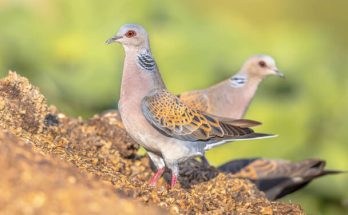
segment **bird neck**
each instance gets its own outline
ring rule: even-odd
[[[263,76],[257,75],[250,75],[250,73],[244,70],[241,70],[236,74],[232,76],[229,80],[230,86],[231,88],[240,89],[238,88],[243,89],[244,92],[246,90],[244,89],[248,89],[256,91],[258,86],[261,82],[263,80]]]
[[[240,95],[243,95],[239,98],[242,99],[249,105],[249,104],[253,98],[258,88],[258,87],[262,80],[263,79],[258,76],[256,77],[254,76],[249,76],[246,81],[244,85],[236,89],[238,90]]]
[[[224,82],[222,86],[224,86],[225,90],[224,94],[226,100],[234,107],[233,109],[229,108],[227,111],[231,111],[231,113],[227,113],[230,117],[237,118],[242,118],[247,110],[256,92],[259,85],[262,80],[262,78],[251,76],[245,73],[240,72],[233,76],[228,80]]]
[[[155,63],[152,57],[150,50],[143,48],[125,48],[125,56],[123,72],[121,86],[121,91],[120,100],[131,100],[139,104],[143,98],[151,91],[156,88],[165,88],[163,81]],[[146,57],[150,57],[142,60],[142,62],[141,54],[147,53]]]

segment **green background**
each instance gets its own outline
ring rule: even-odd
[[[214,165],[220,164],[235,158],[259,156],[269,158],[279,158],[295,160],[316,157],[327,160],[328,168],[348,170],[348,50],[348,18],[347,13],[348,1],[322,1],[314,0],[300,1],[280,0],[257,1],[253,0],[235,1],[182,0],[172,1],[127,1],[45,0],[0,0],[0,76],[5,76],[10,69],[30,78],[33,83],[38,86],[48,99],[50,104],[55,104],[62,111],[74,116],[81,115],[85,117],[116,107],[118,96],[124,54],[121,45],[105,46],[104,41],[117,32],[118,28],[124,23],[138,23],[144,26],[149,33],[153,52],[168,88],[175,93],[209,86],[234,74],[249,56],[260,53],[270,54],[276,59],[279,69],[285,73],[287,79],[283,80],[276,77],[270,77],[262,83],[246,117],[265,123],[258,131],[280,134],[278,138],[229,144],[209,152],[208,157]],[[336,175],[317,180],[304,189],[282,200],[287,202],[300,203],[309,214],[348,214],[348,175]]]

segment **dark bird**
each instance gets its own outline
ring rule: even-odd
[[[292,162],[287,160],[275,160],[259,158],[251,158],[249,159],[240,159],[231,161],[218,167],[220,171],[233,174],[236,176],[249,179],[262,191],[266,194],[267,198],[271,200],[275,200],[294,192],[304,187],[314,179],[326,175],[342,173],[342,171],[330,170],[325,170],[326,161],[318,159],[308,159],[296,162]]]

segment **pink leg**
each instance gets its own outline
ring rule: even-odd
[[[177,181],[177,176],[174,174],[172,174],[171,183],[171,189],[173,189]]]
[[[163,168],[158,169],[157,171],[153,176],[150,181],[150,186],[151,186],[155,187],[157,183],[157,182],[164,172],[165,170],[164,166]]]

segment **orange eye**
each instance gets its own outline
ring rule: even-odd
[[[266,65],[265,61],[259,61],[258,65],[259,63],[259,66],[264,67],[266,67]]]
[[[136,32],[132,30],[131,30],[127,31],[128,32],[124,35],[129,38],[136,36]]]

